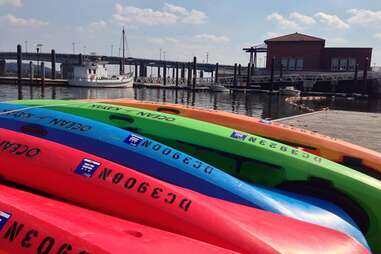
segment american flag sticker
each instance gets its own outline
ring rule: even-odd
[[[11,214],[4,212],[0,211],[0,231],[1,231],[7,222],[11,217]]]
[[[124,142],[132,146],[136,146],[135,147],[139,145],[144,138],[134,134],[130,134],[125,140]]]
[[[248,135],[237,131],[233,131],[233,133],[231,135],[232,138],[240,140],[245,140],[247,136]]]
[[[88,177],[92,177],[92,176],[99,167],[100,167],[101,163],[97,162],[93,160],[87,159],[83,159],[76,169],[75,172],[76,173],[83,176]]]

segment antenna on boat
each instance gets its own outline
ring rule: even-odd
[[[124,75],[125,73],[125,29],[123,25],[122,36],[122,56],[123,54],[122,61],[122,71]]]

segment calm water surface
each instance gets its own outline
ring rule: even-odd
[[[278,96],[254,93],[244,93],[240,92],[232,93],[193,92],[184,90],[174,90],[138,88],[85,88],[63,87],[56,87],[56,99],[76,99],[99,98],[127,98],[150,101],[175,103],[212,109],[222,110],[251,116],[275,119],[300,114],[306,112],[287,103],[284,96]],[[306,102],[306,105],[317,110],[328,106],[333,109],[348,110],[370,112],[381,112],[381,99],[373,100],[350,100],[343,98],[330,98],[322,101]],[[13,85],[0,85],[0,101],[17,99],[17,87]],[[23,95],[24,99],[37,99],[41,98],[41,91],[39,87],[33,87],[23,86]],[[45,98],[52,98],[52,87],[46,87],[45,92]]]

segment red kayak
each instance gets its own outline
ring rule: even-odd
[[[369,251],[353,238],[334,230],[259,210],[208,197],[161,181],[138,172],[84,152],[42,139],[0,128],[0,174],[8,180],[16,182],[105,213],[180,234],[231,250],[243,253],[320,253],[350,254],[369,253]]]
[[[160,253],[165,254],[169,253],[173,254],[184,253],[190,254],[197,253],[233,254],[234,252],[192,239],[171,233],[130,222],[89,210],[39,196],[12,188],[0,184],[0,254],[37,254],[124,254],[128,253],[143,254]]]

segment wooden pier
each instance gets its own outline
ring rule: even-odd
[[[381,113],[369,113],[348,111],[328,110],[310,113],[304,114],[276,120],[275,121],[300,128],[306,129],[326,135],[351,142],[352,143],[366,147],[376,151],[381,152]]]

